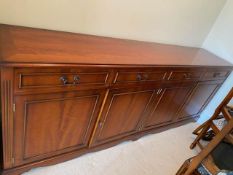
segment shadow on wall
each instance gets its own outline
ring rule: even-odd
[[[207,106],[205,110],[201,113],[199,120],[196,122],[201,123],[202,123],[209,119],[213,114],[215,110],[217,107],[225,97],[233,86],[233,72],[232,72],[219,90],[211,101]]]

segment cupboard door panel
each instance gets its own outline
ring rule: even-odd
[[[17,106],[16,115],[16,142],[15,146],[16,154],[16,164],[20,164],[26,162],[35,160],[65,152],[85,148],[87,146],[94,123],[96,120],[97,113],[100,105],[98,100],[102,97],[101,92],[96,92],[91,92],[47,95],[40,95],[22,96],[16,97],[16,108]]]
[[[137,132],[139,123],[147,108],[149,104],[154,93],[154,89],[137,89],[136,88],[132,89],[110,90],[109,95],[106,101],[105,107],[101,116],[94,140],[94,145],[98,144],[117,139],[117,138],[132,134],[132,133]]]
[[[161,125],[166,124],[173,121],[177,112],[179,109],[183,104],[193,88],[193,84],[189,86],[183,87],[176,87],[164,88],[158,97],[154,102],[150,113],[146,118],[145,122],[144,123],[144,128],[147,129],[152,128],[158,125]]]
[[[197,115],[200,111],[204,109],[204,108],[215,93],[219,88],[221,86],[222,82],[210,81],[208,82],[202,82],[198,83],[194,89],[186,102],[179,112],[178,117],[179,115],[179,119],[183,119],[191,117]]]

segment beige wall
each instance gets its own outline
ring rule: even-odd
[[[203,44],[203,48],[204,48],[229,61],[233,64],[233,0],[227,0],[227,2],[221,12],[208,36]],[[233,73],[232,73],[225,82],[210,103],[203,112],[199,121],[202,122],[209,118],[214,112],[214,111],[217,106],[223,99],[227,94],[233,86]],[[233,100],[231,103],[233,104]]]
[[[35,27],[50,29],[62,30],[74,32],[85,33],[116,37],[167,43],[191,46],[201,46],[204,40],[226,0],[37,0],[0,0],[0,23],[12,24]]]
[[[221,12],[208,36],[203,44],[203,48],[204,48],[216,54],[233,63],[233,0],[228,0]]]

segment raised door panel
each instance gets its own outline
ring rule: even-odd
[[[174,87],[164,88],[155,100],[151,108],[151,112],[146,117],[143,125],[144,129],[148,129],[167,124],[173,121],[178,111],[182,106],[194,87],[194,86],[195,85],[191,84],[190,85],[182,87]]]
[[[188,99],[184,105],[179,112],[178,117],[180,119],[191,118],[189,117],[195,116],[202,110],[203,110],[206,105],[207,105],[209,101],[215,93],[218,90],[222,83],[221,81],[210,81],[206,82],[201,82],[196,85]]]
[[[102,92],[98,91],[91,91],[87,92],[71,93],[45,95],[40,95],[20,96],[16,97],[15,129],[15,161],[16,165],[25,163],[66,152],[84,148],[88,146],[90,135],[96,120],[102,98]]]
[[[95,134],[94,139],[93,145],[102,144],[102,143],[118,139],[125,136],[129,135],[138,131],[138,127],[143,115],[146,111],[149,104],[154,94],[155,90],[151,89],[134,88],[132,89],[124,89],[112,90],[110,91],[101,117]]]

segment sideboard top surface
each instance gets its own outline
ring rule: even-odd
[[[132,40],[118,39],[88,35],[53,31],[6,25],[1,24],[0,27],[0,60],[1,64],[21,63],[54,64],[58,63],[79,64],[95,64],[118,65],[149,65],[170,66],[174,65],[187,66],[233,66],[230,63],[203,49],[197,48],[162,44],[147,42],[136,41]]]

